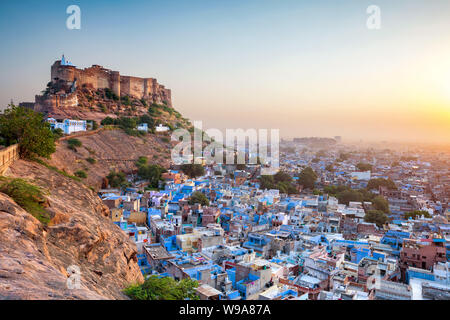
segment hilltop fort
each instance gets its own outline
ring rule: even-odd
[[[76,117],[87,119],[100,119],[112,114],[126,114],[130,115],[142,113],[151,104],[163,105],[172,108],[171,90],[160,84],[153,78],[142,78],[122,75],[117,71],[113,71],[96,64],[84,69],[79,69],[67,60],[63,55],[61,60],[55,61],[51,67],[51,80],[41,95],[35,95],[35,103],[22,103],[21,105],[56,118]]]

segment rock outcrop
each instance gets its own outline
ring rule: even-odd
[[[129,284],[144,281],[137,262],[136,247],[119,228],[111,222],[108,211],[96,194],[84,185],[36,163],[18,159],[6,172],[5,176],[22,178],[42,188],[46,195],[48,205],[46,209],[51,215],[51,222],[46,227],[15,203],[13,199],[0,192],[0,299],[127,299],[121,291]],[[70,265],[80,267],[81,289],[69,289],[67,285],[69,274],[67,270]]]

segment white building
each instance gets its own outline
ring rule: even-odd
[[[159,125],[155,127],[155,131],[158,132],[165,132],[169,131],[169,127],[165,126],[164,126],[161,124],[159,124]]]
[[[140,131],[148,132],[148,124],[146,123],[142,123],[138,125],[137,130]]]
[[[60,129],[66,134],[70,134],[74,132],[85,131],[87,130],[87,121],[85,120],[76,120],[66,119],[62,122],[58,122],[56,119],[52,118],[48,118],[47,120],[50,124],[52,129]]]

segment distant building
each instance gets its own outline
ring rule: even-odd
[[[155,131],[158,132],[165,132],[169,131],[169,127],[165,126],[164,126],[161,124],[159,124],[159,125],[155,127]]]
[[[371,179],[371,173],[370,171],[367,171],[363,172],[352,172],[351,174],[351,178],[357,180],[365,180],[367,181]]]
[[[85,120],[74,120],[66,119],[62,122],[60,122],[53,118],[48,118],[47,120],[50,124],[52,129],[61,129],[66,134],[70,134],[76,132],[82,131],[86,131],[87,129],[87,121]]]
[[[139,124],[137,128],[138,131],[148,132],[148,124],[146,123],[141,123],[143,124]]]
[[[445,239],[404,239],[403,246],[400,256],[400,267],[402,274],[402,279],[406,279],[406,269],[409,267],[420,268],[426,270],[431,270],[434,265],[439,262],[446,262],[446,254]]]
[[[61,61],[61,66],[74,66],[70,61],[66,59],[64,55],[63,54]]]

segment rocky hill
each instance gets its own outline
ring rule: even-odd
[[[78,88],[71,94],[66,84],[62,85],[55,83],[49,82],[42,96],[37,96],[37,102],[34,107],[35,111],[42,112],[57,119],[70,119],[93,120],[99,122],[107,117],[116,118],[121,116],[128,117],[134,117],[149,114],[155,123],[160,123],[174,127],[188,127],[191,125],[188,119],[182,117],[182,115],[171,106],[164,103],[155,103],[148,99],[134,97],[129,95],[119,96],[115,95],[110,89],[95,89],[89,86],[85,86]]]
[[[170,145],[169,136],[149,134],[141,137],[137,137],[128,135],[121,129],[107,130],[101,130],[96,133],[78,136],[77,139],[82,143],[82,147],[77,147],[76,151],[68,148],[67,140],[62,140],[57,143],[56,151],[52,156],[49,164],[72,175],[79,170],[84,170],[87,174],[87,178],[83,179],[83,183],[96,189],[100,188],[102,184],[102,179],[108,175],[111,170],[130,172],[137,168],[135,164],[136,160],[142,156],[147,157],[149,163],[154,163],[168,168],[170,164]]]
[[[49,225],[45,225],[21,208],[7,195],[0,193],[0,299],[126,299],[121,290],[131,283],[143,281],[143,277],[137,264],[136,247],[117,226],[112,223],[108,216],[109,212],[95,193],[84,185],[34,162],[18,160],[7,170],[5,176],[12,178],[22,178],[44,189],[46,200],[46,210],[51,217]],[[68,276],[67,268],[74,265],[81,269],[81,289],[68,289],[66,283]]]

